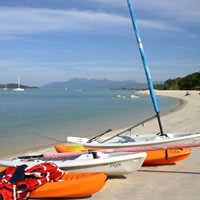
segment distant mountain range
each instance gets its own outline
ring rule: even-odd
[[[147,84],[148,83],[139,83],[133,80],[119,81],[115,81],[104,79],[100,80],[92,79],[88,79],[74,78],[70,80],[63,82],[57,82],[49,83],[40,87],[40,88],[45,89],[66,89],[64,88],[71,89],[120,89],[124,88],[129,89],[143,89],[148,87]],[[162,82],[157,82],[153,84],[160,84],[164,82]]]

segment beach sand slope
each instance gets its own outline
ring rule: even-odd
[[[143,167],[138,171],[132,174],[124,176],[124,177],[109,179],[105,187],[99,192],[92,197],[92,199],[97,200],[107,199],[112,200],[124,199],[144,200],[150,199],[157,200],[195,200],[199,200],[200,168],[200,148],[194,148],[191,155],[187,159],[172,165],[168,165],[149,167]],[[156,91],[156,95],[162,95],[182,99],[182,104],[177,109],[161,117],[164,131],[173,133],[178,132],[189,132],[194,133],[200,131],[200,125],[199,121],[200,117],[200,96],[198,91],[189,91],[190,96],[185,96],[186,91]],[[145,126],[137,128],[137,133],[154,133],[159,130],[156,119],[145,124]],[[147,94],[147,91],[142,91],[142,93]]]

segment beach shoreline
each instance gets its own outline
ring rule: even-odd
[[[175,108],[166,113],[162,114],[161,115],[161,120],[162,120],[169,117],[167,116],[171,116],[172,114],[185,109],[183,108],[187,105],[189,97],[185,98],[184,93],[185,95],[185,91],[167,91],[169,90],[164,91],[160,91],[156,90],[156,95],[165,96],[172,97],[170,98],[175,98],[179,100],[179,102]],[[0,155],[0,158],[3,159],[10,159],[19,155],[30,154],[33,152],[37,153],[46,152],[55,152],[54,145],[59,143],[56,141],[51,144],[42,145],[36,149],[37,148],[32,148],[26,151],[25,153],[21,151],[13,152],[11,152],[5,155]],[[153,133],[157,133],[159,132],[159,128],[157,124],[157,119],[155,118],[145,123],[144,126],[140,126],[134,129],[135,130],[134,133],[136,134]],[[129,128],[129,126],[127,127],[121,127],[117,129],[112,130],[108,135],[113,135],[128,128]],[[137,93],[142,94],[149,95],[149,91],[147,90],[142,90],[137,92]],[[190,92],[196,95],[199,92],[197,91],[192,91]],[[68,144],[64,141],[60,141],[59,144]],[[86,136],[89,138],[93,137],[93,135],[91,136]],[[165,123],[164,126],[165,128]],[[132,126],[131,124],[130,127]]]
[[[3,159],[9,159],[18,155],[23,155],[26,153],[38,152],[43,151],[50,151],[54,152],[54,148],[50,148],[52,147],[56,144],[65,144],[67,135],[66,133],[66,137],[61,136],[60,137],[58,132],[58,139],[56,136],[57,134],[53,135],[49,135],[47,136],[41,132],[41,133],[34,132],[33,134],[37,135],[33,139],[33,143],[30,143],[31,139],[31,137],[30,137],[29,143],[22,142],[23,145],[19,146],[18,144],[18,146],[13,143],[14,145],[9,148],[3,149],[5,150],[0,153],[0,158]],[[131,121],[128,123],[123,122],[126,121],[126,115],[124,120],[121,116],[122,123],[116,122],[115,123],[112,119],[111,121],[111,125],[109,127],[109,122],[107,122],[106,129],[108,129],[112,128],[114,130],[110,133],[114,134],[122,129],[126,128],[127,126],[132,125],[141,121],[141,120],[137,120],[136,122],[134,118],[132,123]],[[98,126],[96,130],[93,126],[92,129],[88,129],[88,133],[85,131],[87,134],[77,135],[76,136],[88,137],[89,138],[99,134],[102,130],[103,132],[105,128],[99,128]],[[175,104],[174,106],[176,110],[179,106],[180,106],[177,102],[177,107]],[[37,142],[37,138],[39,143],[35,146],[34,145],[35,142]],[[40,139],[42,139],[46,138],[46,140],[40,140],[39,136],[43,138]],[[149,101],[151,107],[150,97],[145,98],[150,100]],[[15,139],[20,142],[20,137]],[[143,120],[147,118],[141,118],[141,115],[140,118]],[[164,111],[163,114],[165,113],[168,111]],[[153,113],[153,109],[150,107],[150,110],[151,108]],[[29,136],[27,133],[27,137]],[[27,139],[28,138],[24,139],[27,140]],[[134,98],[133,101],[134,103]],[[12,139],[11,142],[12,144]]]
[[[151,198],[155,200],[170,200],[168,199],[184,200],[188,199],[195,200],[199,200],[199,187],[200,163],[199,155],[200,153],[200,148],[194,148],[191,155],[186,159],[173,165],[168,165],[149,167],[143,167],[135,173],[124,176],[108,179],[106,184],[102,190],[86,199],[100,200],[104,199],[117,200],[122,198],[140,200],[145,200]],[[180,104],[173,110],[161,116],[163,128],[166,133],[171,132],[186,132],[195,133],[200,131],[200,126],[198,122],[200,118],[200,98],[199,91],[189,91],[191,95],[189,96],[185,96],[185,91],[156,91],[156,95],[162,95],[180,99]],[[134,134],[157,133],[159,129],[156,118],[145,123],[145,126],[140,126],[135,129]],[[51,147],[42,147],[36,151],[34,153],[55,152],[53,143]],[[141,94],[147,94],[147,91],[140,91]],[[123,129],[113,130],[112,134]],[[13,151],[13,154],[10,158],[17,155]],[[25,153],[33,153],[33,148],[32,150]]]

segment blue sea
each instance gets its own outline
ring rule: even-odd
[[[0,155],[5,154],[17,153],[45,146],[51,146],[57,143],[65,142],[67,136],[90,136],[99,134],[109,129],[114,129],[132,125],[149,117],[155,115],[150,97],[149,95],[134,94],[138,96],[137,98],[130,99],[131,91],[97,90],[81,90],[46,90],[42,89],[36,90],[28,90],[28,89],[23,92],[15,92],[11,90],[4,91],[0,91]],[[167,113],[173,109],[179,104],[179,100],[172,98],[157,96],[161,114]],[[124,98],[115,98],[119,94],[126,97]]]

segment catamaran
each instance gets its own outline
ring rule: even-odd
[[[157,102],[149,69],[145,55],[142,43],[133,10],[130,0],[127,0],[128,5],[136,38],[139,49],[143,64],[149,88],[151,98],[156,115],[153,117],[143,121],[142,122],[131,127],[113,136],[105,137],[105,134],[111,130],[106,131],[106,132],[89,139],[90,138],[76,137],[67,137],[67,141],[75,143],[80,144],[85,147],[106,148],[115,148],[143,146],[174,144],[196,143],[200,142],[200,133],[164,133],[161,121],[160,116],[159,108]],[[156,117],[158,121],[160,132],[157,134],[151,134],[133,135],[133,129],[138,126],[150,120],[155,117]]]

